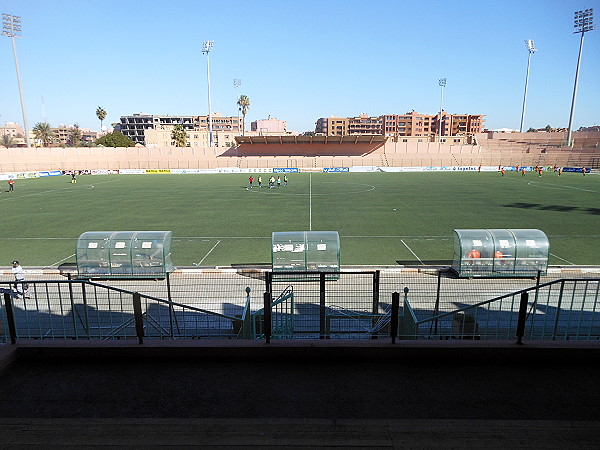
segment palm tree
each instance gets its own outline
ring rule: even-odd
[[[96,114],[101,123],[100,132],[102,132],[102,123],[104,119],[105,119],[107,114],[105,110],[101,107],[99,106],[96,111]]]
[[[0,139],[0,145],[1,145],[7,148],[13,147],[15,144],[16,143],[12,136],[8,135],[9,134],[4,134]]]
[[[237,103],[242,114],[242,135],[244,135],[245,125],[245,116],[250,106],[250,102],[249,98],[245,95],[241,95]]]
[[[43,146],[45,147],[52,143],[55,134],[52,130],[50,124],[46,122],[39,122],[34,126],[33,131],[36,140],[40,140]]]
[[[171,139],[175,140],[175,145],[178,147],[184,147],[186,146],[186,142],[187,136],[186,132],[181,124],[176,124],[178,125],[175,125],[171,133]]]
[[[79,130],[79,126],[76,122],[71,130],[69,130],[68,145],[72,147],[76,147],[80,145],[81,138],[82,136],[80,128]]]

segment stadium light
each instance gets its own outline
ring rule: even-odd
[[[446,78],[439,78],[438,83],[441,88],[441,95],[440,108],[439,129],[439,135],[440,141],[441,143],[442,130],[442,126],[443,106],[443,90],[446,85]]]
[[[22,92],[21,80],[15,42],[14,38],[21,38],[21,17],[8,14],[2,14],[2,21],[3,25],[2,34],[3,36],[11,37],[15,63],[18,85],[21,105],[24,125],[24,130],[27,147],[31,147],[26,110]]]
[[[207,62],[207,69],[208,91],[208,97],[209,119],[209,147],[213,147],[212,119],[211,104],[210,81],[210,73],[209,52],[213,49],[214,41],[210,40],[203,43],[202,53],[206,54]]]
[[[520,125],[520,132],[523,132],[524,119],[525,115],[526,106],[526,102],[528,87],[528,82],[530,67],[530,63],[532,54],[538,50],[535,48],[533,40],[529,39],[524,41],[529,54],[528,57],[527,69],[525,87],[523,104],[521,120]]]
[[[572,147],[572,124],[574,113],[578,83],[579,73],[583,47],[584,41],[584,33],[594,30],[593,23],[593,8],[577,11],[574,14],[574,30],[573,34],[581,33],[581,38],[574,85],[571,109],[569,120],[567,139],[567,146]]]
[[[234,79],[233,81],[234,89],[236,89],[236,107],[238,114],[238,132],[239,134],[240,126],[240,107],[238,103],[239,101],[239,96],[237,93],[237,87],[238,89],[241,85],[241,80],[239,79]]]

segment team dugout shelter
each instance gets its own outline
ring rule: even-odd
[[[454,229],[454,250],[453,263],[451,269],[460,277],[535,277],[540,273],[545,276],[548,267],[549,247],[548,237],[539,229]]]
[[[80,235],[77,242],[76,254],[78,273],[79,278],[87,279],[92,278],[102,278],[106,279],[117,278],[146,278],[159,279],[166,278],[174,269],[171,252],[172,242],[172,231],[88,231]]]
[[[331,272],[327,276],[328,280],[339,279],[340,265],[340,239],[337,231],[297,231],[293,232],[272,232],[272,270],[274,275],[278,272]],[[299,280],[295,276],[293,280]]]

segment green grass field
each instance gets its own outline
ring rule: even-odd
[[[0,266],[9,266],[12,259],[20,259],[25,266],[53,266],[65,262],[74,262],[77,237],[86,231],[135,230],[173,230],[173,258],[176,265],[222,266],[239,264],[270,263],[271,235],[274,231],[334,230],[340,233],[342,264],[372,265],[419,264],[446,262],[452,260],[454,228],[539,228],[550,238],[551,265],[600,264],[600,176],[565,173],[560,177],[550,173],[539,177],[530,172],[524,177],[510,171],[503,177],[495,173],[381,173],[291,174],[289,186],[271,190],[264,186],[268,177],[263,173],[263,189],[247,190],[248,174],[198,175],[132,175],[78,176],[78,184],[71,184],[68,176],[15,181],[15,193],[8,193],[6,180],[2,182],[1,204]]]

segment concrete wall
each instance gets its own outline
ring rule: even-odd
[[[565,148],[520,142],[491,139],[480,141],[481,145],[453,145],[425,142],[387,142],[382,146],[363,144],[358,145],[318,144],[311,146],[307,144],[274,145],[270,144],[240,147],[228,150],[207,147],[189,148],[150,148],[142,147],[120,148],[22,148],[0,149],[0,173],[45,170],[144,169],[210,169],[226,167],[257,168],[289,167],[310,168],[360,166],[406,167],[419,166],[458,166],[537,165],[600,168],[600,147],[590,145],[585,148]]]

